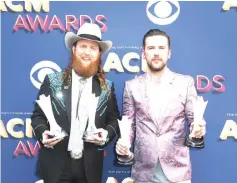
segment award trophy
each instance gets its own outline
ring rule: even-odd
[[[195,129],[199,129],[200,128],[199,126],[200,122],[204,121],[203,120],[203,117],[208,101],[204,102],[203,97],[197,96],[193,101],[193,106],[194,118],[193,131],[195,131]],[[189,147],[200,148],[204,148],[204,137],[199,138],[195,138],[193,133],[192,132],[186,137],[185,141],[185,145]]]
[[[37,103],[44,113],[48,121],[50,127],[50,131],[53,135],[53,137],[59,139],[64,137],[68,135],[57,123],[54,117],[53,111],[52,108],[50,95],[49,94],[47,98],[44,94],[43,94],[39,96],[39,100],[36,100]]]
[[[131,131],[132,125],[132,121],[127,118],[127,116],[123,116],[121,122],[119,119],[118,122],[121,135],[121,139],[126,145],[128,149],[131,147],[130,140],[129,132]],[[129,166],[134,164],[135,162],[134,155],[130,150],[127,155],[117,155],[117,163],[124,166]]]
[[[88,98],[90,106],[87,111],[88,111],[88,126],[86,130],[83,135],[83,139],[84,141],[93,140],[92,136],[95,135],[97,129],[95,125],[95,119],[96,111],[99,99],[99,97],[95,97],[95,94],[89,94]]]

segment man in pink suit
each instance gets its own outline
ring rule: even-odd
[[[196,138],[202,138],[205,134],[205,121],[198,122],[198,128],[193,128],[193,124],[194,118],[192,101],[197,95],[192,76],[179,74],[171,71],[166,65],[171,56],[170,42],[170,38],[165,32],[158,29],[154,29],[147,32],[143,39],[143,56],[147,62],[147,72],[125,83],[123,102],[123,116],[127,116],[132,122],[133,126],[132,130],[130,134],[131,140],[131,145],[134,140],[134,149],[135,163],[132,168],[132,177],[136,183],[191,183],[191,166],[189,148],[183,144],[186,136],[185,125],[186,119],[188,119],[190,130]],[[116,145],[116,151],[118,155],[125,155],[130,151],[120,138]]]

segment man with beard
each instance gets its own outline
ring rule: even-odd
[[[191,133],[197,138],[202,138],[205,134],[205,120],[198,122],[198,126],[194,128],[194,120],[192,100],[198,96],[194,85],[194,81],[191,76],[174,73],[167,67],[167,63],[171,56],[170,38],[165,32],[158,29],[152,29],[146,33],[143,39],[143,57],[147,62],[147,73],[126,82],[124,91],[123,104],[123,116],[126,116],[132,123],[132,128],[130,132],[130,144],[134,143],[134,151],[135,163],[132,168],[132,177],[136,183],[191,183],[191,167],[189,149],[184,143],[186,135],[185,124],[187,118]],[[116,150],[117,154],[122,155],[130,154],[130,149],[125,145],[129,142],[119,139],[116,145]]]
[[[43,95],[50,96],[53,113],[55,120],[66,136],[61,138],[53,133],[47,120],[48,120],[40,105],[36,102],[32,117],[31,116],[33,130],[37,140],[41,143],[41,147],[37,164],[37,176],[43,179],[44,183],[101,183],[102,179],[103,160],[104,154],[103,148],[114,139],[119,132],[118,124],[117,120],[120,116],[114,91],[114,86],[112,82],[105,79],[105,74],[101,66],[101,58],[103,53],[109,50],[112,46],[112,41],[101,41],[101,31],[98,25],[94,24],[86,23],[79,28],[77,35],[69,31],[65,36],[65,42],[66,46],[71,52],[71,59],[67,68],[62,72],[50,74],[46,76],[38,94],[38,100]],[[97,104],[95,105],[91,98],[92,94],[99,99]],[[93,104],[96,110],[95,113],[90,112]]]

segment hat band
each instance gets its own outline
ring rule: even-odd
[[[87,34],[79,34],[81,35],[77,35],[79,36],[83,38],[84,38],[97,41],[101,41],[102,40],[98,37],[93,35]]]

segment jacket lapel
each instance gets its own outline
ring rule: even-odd
[[[97,80],[95,76],[94,76],[92,80],[92,93],[94,93],[96,97],[100,96],[101,90],[100,84],[98,80]]]
[[[146,111],[146,114],[149,120],[150,119],[152,122],[153,120],[151,118],[151,114],[150,101],[148,93],[148,88],[147,84],[148,86],[147,79],[147,73],[146,73],[140,78],[141,88],[140,86],[140,91],[142,99],[144,99],[144,111]]]
[[[70,124],[71,122],[71,93],[72,87],[70,83],[70,86],[62,85],[62,90],[64,98],[65,105],[66,109],[69,122]]]
[[[99,97],[100,100],[101,89],[99,81],[97,80],[95,76],[92,78],[92,93],[95,94],[95,97]],[[100,125],[96,124],[98,123],[98,119],[97,121],[98,117],[98,110],[96,110],[95,115],[95,122],[94,122],[96,127]],[[97,109],[98,107],[99,102],[98,100]]]

